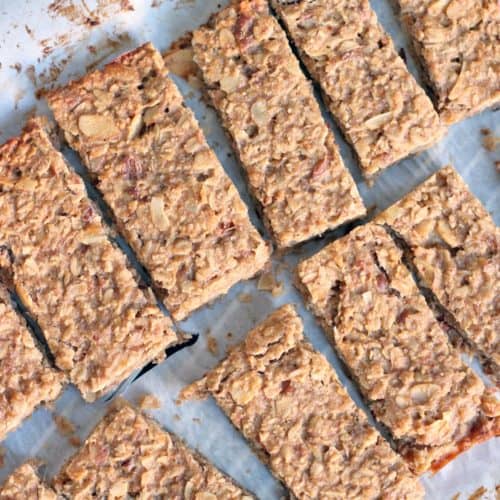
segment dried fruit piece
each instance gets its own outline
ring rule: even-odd
[[[162,198],[158,196],[156,196],[151,199],[150,205],[151,215],[154,226],[158,229],[162,231],[168,229],[169,223],[168,219],[165,212],[164,202]]]

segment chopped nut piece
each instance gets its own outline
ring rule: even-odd
[[[53,490],[42,482],[36,473],[32,465],[26,463],[15,470],[0,487],[0,500],[34,499],[41,500],[56,500],[56,495]]]
[[[453,457],[477,443],[500,434],[500,403],[496,416],[489,401],[484,400],[487,391],[482,381],[461,360],[458,352],[454,350],[402,260],[402,253],[385,229],[377,224],[371,223],[357,228],[346,236],[332,243],[312,257],[302,262],[297,269],[298,284],[365,398],[373,414],[391,433],[397,449],[408,462],[411,469],[420,474],[430,469],[437,470]],[[379,276],[383,276],[384,287],[380,286]]]
[[[222,500],[252,500],[250,494],[242,490],[228,477],[222,474],[197,453],[191,451],[175,436],[162,430],[155,422],[126,404],[123,400],[119,400],[92,432],[80,450],[68,461],[54,480],[54,487],[58,494],[65,498],[85,498],[89,497],[106,498],[161,498],[210,499],[212,494]]]
[[[0,176],[14,181],[20,171],[23,179],[35,180],[39,187],[33,192],[11,189],[0,191],[0,247],[7,248],[12,256],[2,267],[25,306],[41,327],[57,365],[90,401],[109,391],[137,368],[163,355],[167,346],[177,342],[177,335],[172,331],[170,320],[162,314],[151,296],[140,289],[134,275],[127,266],[126,257],[111,242],[101,218],[87,197],[83,182],[65,163],[61,155],[54,149],[42,119],[30,121],[21,136],[0,147]],[[59,389],[60,374],[52,376],[46,367],[38,401],[22,406],[28,415],[36,404],[50,395],[55,396]],[[22,373],[44,366],[40,357],[34,358],[35,347],[25,368],[18,366]],[[28,391],[25,398],[35,397],[28,392],[36,390],[36,384],[22,382]]]
[[[352,178],[343,164],[332,134],[324,121],[310,84],[301,71],[299,64],[289,46],[286,35],[269,11],[266,0],[237,0],[214,15],[209,23],[194,31],[191,42],[198,71],[203,79],[205,93],[222,120],[224,127],[232,138],[233,146],[246,173],[251,192],[262,208],[263,219],[280,248],[289,247],[364,215],[364,206]]]
[[[500,56],[500,45],[497,41],[500,23],[500,11],[497,0],[464,0],[396,0],[400,10],[401,20],[411,37],[414,50],[420,62],[435,98],[437,108],[445,124],[451,124],[486,108],[500,103],[500,72],[497,67]]]
[[[155,396],[152,394],[145,394],[141,399],[139,404],[139,408],[143,410],[152,410],[161,408],[162,405],[160,400]]]
[[[375,12],[371,8],[368,0],[321,0],[294,2],[271,0],[272,5],[283,22],[304,63],[314,79],[319,83],[326,98],[329,109],[356,153],[364,175],[369,181],[390,165],[409,155],[427,148],[440,139],[445,131],[431,102],[408,71],[390,39],[378,22]]]
[[[488,371],[496,383],[500,385],[500,319],[498,313],[498,299],[500,295],[500,232],[489,213],[473,195],[458,174],[450,167],[445,167],[400,201],[378,216],[377,221],[387,224],[400,236],[407,246],[408,255],[419,273],[422,285],[433,293],[432,301],[438,315],[443,316],[442,308],[452,318],[459,333],[489,367]],[[425,214],[425,220],[420,222],[421,214]]]
[[[212,396],[235,425],[249,441],[259,456],[289,489],[292,496],[299,499],[331,498],[360,499],[382,497],[415,500],[423,497],[423,488],[409,471],[404,463],[368,422],[363,412],[358,409],[338,380],[334,371],[323,356],[314,350],[304,338],[300,318],[289,304],[277,310],[250,332],[243,343],[231,350],[228,356],[203,378],[182,391],[180,400]]]
[[[131,52],[123,55],[103,68],[48,94],[49,103],[71,146],[78,151],[113,214],[118,228],[150,275],[174,320],[182,320],[193,311],[225,293],[236,283],[253,276],[269,261],[270,249],[250,221],[247,208],[207,142],[191,111],[184,105],[182,97],[172,80],[165,75],[167,71],[160,55],[151,44],[146,44]],[[104,107],[97,116],[113,121],[115,131],[105,141],[95,140],[95,124],[88,117],[95,117],[98,106]],[[191,49],[181,48],[182,52],[165,56],[177,67],[191,58]],[[83,121],[85,133],[79,133]],[[111,97],[103,101],[102,93]],[[79,106],[70,105],[77,100]]]

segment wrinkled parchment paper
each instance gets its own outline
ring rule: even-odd
[[[0,142],[19,132],[27,116],[34,112],[48,113],[44,100],[35,99],[36,90],[82,75],[86,70],[146,41],[152,41],[162,52],[180,35],[204,22],[212,12],[228,1],[204,0],[133,0],[129,1],[97,0],[18,0],[14,1],[0,0]],[[180,389],[200,376],[224,356],[226,348],[242,340],[246,332],[278,306],[287,303],[295,304],[304,321],[306,335],[318,350],[325,354],[356,401],[361,405],[358,393],[345,376],[332,349],[291,283],[291,272],[298,261],[322,248],[326,242],[342,234],[337,232],[305,245],[285,257],[274,257],[273,274],[277,282],[283,285],[283,293],[276,296],[257,287],[257,279],[236,285],[228,295],[194,314],[178,327],[188,332],[201,334],[196,344],[179,352],[132,383],[124,383],[123,396],[135,403],[146,393],[153,393],[161,402],[161,408],[150,412],[164,427],[179,434],[192,446],[197,448],[215,464],[262,499],[278,499],[286,492],[260,462],[212,401],[186,403],[180,407],[174,404]],[[500,175],[495,168],[495,161],[500,160],[500,149],[489,151],[483,146],[484,132],[488,129],[494,137],[500,134],[500,113],[489,111],[452,127],[446,138],[429,151],[403,161],[383,174],[370,190],[362,180],[350,150],[333,126],[344,159],[356,179],[367,206],[378,212],[400,198],[441,166],[452,163],[466,180],[472,190],[493,214],[497,225],[500,220]],[[78,436],[83,440],[105,412],[107,401],[99,401],[91,405],[84,403],[74,387],[68,387],[51,409],[39,409],[2,443],[3,465],[0,469],[0,481],[28,457],[36,456],[46,463],[43,473],[49,480],[76,448],[54,423],[53,413],[64,416],[74,424]],[[495,485],[500,484],[500,439],[495,439],[476,447],[463,455],[434,476],[423,477],[428,499],[447,499],[459,492],[464,499],[482,485],[489,491],[482,498],[495,499]],[[200,102],[200,94],[177,79],[188,104],[195,112],[212,146],[248,204],[254,221],[260,227],[238,166],[213,112]],[[387,0],[371,0],[384,26],[394,38],[397,48],[407,48],[408,42],[402,33]],[[79,171],[76,154],[65,151],[70,163]],[[410,52],[406,50],[409,68],[417,76]]]

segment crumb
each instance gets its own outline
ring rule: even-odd
[[[253,300],[253,298],[251,294],[246,293],[242,293],[238,295],[238,300],[243,303],[251,303]]]
[[[481,486],[473,492],[469,497],[469,500],[478,500],[482,498],[483,496],[487,491],[487,489],[483,486]]]
[[[173,417],[174,419],[174,420],[178,421],[182,420],[181,419],[180,415],[176,413],[176,415],[175,413]]]
[[[0,446],[0,469],[4,467],[5,463],[5,450],[4,448]]]
[[[146,394],[141,397],[141,398],[139,402],[139,408],[143,410],[152,410],[161,408],[162,405],[160,400],[155,396],[151,394]]]
[[[495,167],[497,172],[500,173],[500,160],[496,160],[498,161],[495,161]]]
[[[227,332],[226,336],[228,339],[232,339],[233,337],[233,333],[231,332]]]
[[[192,421],[198,424],[201,424],[201,419],[197,417],[193,417],[192,420]]]
[[[213,356],[217,356],[218,354],[218,346],[217,339],[211,335],[209,333],[207,336],[207,347],[209,351]]]
[[[483,147],[487,150],[491,152],[495,151],[495,150],[498,146],[499,143],[500,145],[500,137],[496,137],[491,135],[488,135],[483,137]]]
[[[54,414],[52,416],[57,428],[60,433],[66,436],[68,436],[75,433],[75,426],[65,417],[60,415]]]
[[[274,296],[278,296],[282,294],[284,289],[283,284],[277,281],[274,276],[272,272],[265,272],[261,274],[257,284],[257,289],[269,292]]]
[[[68,440],[71,446],[77,448],[79,448],[81,445],[82,444],[80,439],[76,435],[72,435]]]
[[[25,24],[25,30],[30,37],[33,38],[33,31],[29,26]]]
[[[480,131],[481,135],[486,136],[491,134],[491,130],[487,128],[481,128]]]
[[[22,70],[22,65],[20,63],[16,63],[12,65],[10,65],[10,68],[14,69],[17,73],[20,73]]]

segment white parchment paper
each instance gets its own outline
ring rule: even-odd
[[[147,41],[152,41],[162,52],[181,34],[198,26],[227,1],[205,0],[132,0],[128,2],[108,0],[60,0],[51,4],[50,0],[0,0],[0,143],[19,132],[27,116],[34,112],[48,113],[45,103],[35,98],[36,90],[55,82],[60,84],[84,73],[90,67]],[[274,257],[273,266],[276,280],[284,285],[284,293],[277,297],[257,289],[256,280],[236,285],[228,295],[194,314],[178,327],[200,335],[198,342],[173,356],[128,386],[123,396],[135,403],[144,393],[153,393],[162,403],[161,409],[150,412],[164,427],[178,434],[241,484],[263,499],[278,499],[285,493],[212,401],[188,403],[178,407],[175,403],[179,390],[203,374],[224,356],[227,347],[242,340],[246,332],[278,306],[287,303],[295,303],[303,319],[306,335],[318,350],[325,354],[358,404],[362,405],[357,391],[346,378],[332,349],[291,283],[291,272],[298,261],[315,252],[341,233],[337,232],[305,245],[285,257]],[[367,205],[378,212],[400,198],[441,166],[452,162],[473,191],[492,213],[498,225],[500,218],[500,175],[495,168],[495,161],[500,160],[500,150],[488,151],[483,147],[481,129],[489,129],[494,137],[500,134],[499,112],[489,111],[454,126],[438,145],[416,157],[404,160],[383,174],[371,189],[363,182],[350,150],[333,126],[342,155],[358,184]],[[66,417],[75,425],[79,438],[84,439],[105,412],[107,403],[103,400],[91,405],[84,402],[73,387],[67,387],[52,409],[39,409],[2,443],[3,465],[0,469],[0,481],[27,458],[35,456],[46,462],[45,475],[49,480],[76,449],[54,424],[52,412]],[[482,485],[487,489],[484,499],[495,499],[495,485],[500,484],[500,439],[495,439],[478,446],[461,456],[434,476],[423,477],[428,499],[446,499],[459,492],[464,499]],[[254,221],[260,227],[238,167],[214,113],[200,102],[200,94],[177,80],[189,106],[194,110],[213,148],[249,206]],[[407,40],[401,31],[387,0],[371,0],[384,26],[392,36],[398,49],[407,47]],[[215,355],[208,349],[208,338],[215,338],[218,350]],[[66,152],[70,163],[79,170],[77,155]],[[410,52],[406,50],[409,68],[417,76]],[[126,10],[128,3],[134,10]]]

